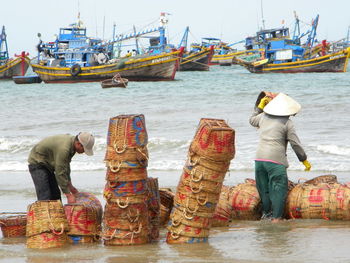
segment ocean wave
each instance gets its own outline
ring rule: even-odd
[[[319,145],[315,147],[317,148],[316,149],[321,152],[324,153],[336,155],[345,156],[350,156],[350,147],[339,146],[335,145]]]

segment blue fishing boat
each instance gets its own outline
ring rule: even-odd
[[[64,28],[61,28],[56,40],[52,42],[45,42],[40,41],[38,45],[38,62],[32,65],[33,71],[37,73],[44,82],[49,83],[58,83],[89,82],[110,79],[119,72],[120,76],[129,80],[142,81],[173,80],[177,69],[181,52],[177,50],[170,52],[162,53],[142,54],[132,57],[128,56],[120,57],[117,49],[122,41],[140,36],[148,33],[162,30],[161,26],[154,29],[151,29],[126,35],[119,35],[112,40],[108,41],[103,41],[97,38],[88,37],[86,28],[83,25],[79,18],[78,22]],[[114,31],[113,36],[116,36]]]
[[[10,58],[9,55],[8,47],[7,42],[7,36],[5,30],[5,26],[3,26],[2,29],[0,36],[0,79],[11,78],[14,76],[21,76],[25,75],[30,63],[29,54],[23,51],[20,55],[15,55],[15,58]]]
[[[321,48],[321,52],[314,48],[315,38],[319,15],[313,21],[311,30],[298,36],[294,35],[292,39],[289,34],[289,28],[280,28],[258,31],[256,38],[258,43],[264,46],[264,51],[258,55],[250,56],[240,56],[233,59],[238,63],[243,66],[253,73],[288,73],[311,72],[346,72],[348,61],[350,54],[350,47],[337,52],[326,54]],[[300,45],[302,36],[308,36],[306,43]]]

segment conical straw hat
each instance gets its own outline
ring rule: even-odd
[[[301,108],[300,104],[290,97],[283,93],[279,93],[276,97],[269,102],[264,108],[264,112],[271,115],[278,116],[288,116],[293,115],[299,112]]]

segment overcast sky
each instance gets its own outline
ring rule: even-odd
[[[243,39],[247,36],[252,35],[262,26],[262,10],[266,28],[274,28],[282,26],[282,20],[293,32],[294,18],[293,10],[296,11],[301,21],[308,23],[318,14],[320,15],[319,26],[317,32],[317,39],[322,40],[334,41],[346,37],[347,31],[350,24],[350,0],[263,0],[262,5],[260,0],[161,0],[130,0],[126,1],[112,0],[61,0],[57,1],[45,0],[0,0],[1,8],[0,25],[5,25],[6,29],[10,55],[25,50],[32,56],[36,55],[35,47],[38,42],[37,33],[41,32],[43,41],[52,41],[60,28],[76,21],[78,12],[88,31],[88,35],[107,39],[112,37],[113,23],[117,23],[117,33],[125,33],[135,25],[138,30],[158,20],[160,13],[165,12],[169,13],[168,34],[170,42],[178,45],[186,26],[190,26],[189,42],[198,42],[203,37],[217,37],[229,43],[235,42]],[[302,23],[302,30],[306,31],[309,25]]]

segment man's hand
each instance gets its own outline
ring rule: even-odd
[[[68,186],[69,189],[71,193],[75,195],[76,194],[79,192],[72,184],[71,181]]]
[[[71,204],[76,203],[76,199],[74,195],[75,194],[70,193],[66,193],[68,194],[65,194],[67,199],[68,204]]]
[[[260,100],[260,101],[259,105],[257,107],[262,110],[263,110],[266,105],[271,101],[271,98],[266,96],[264,97]]]

